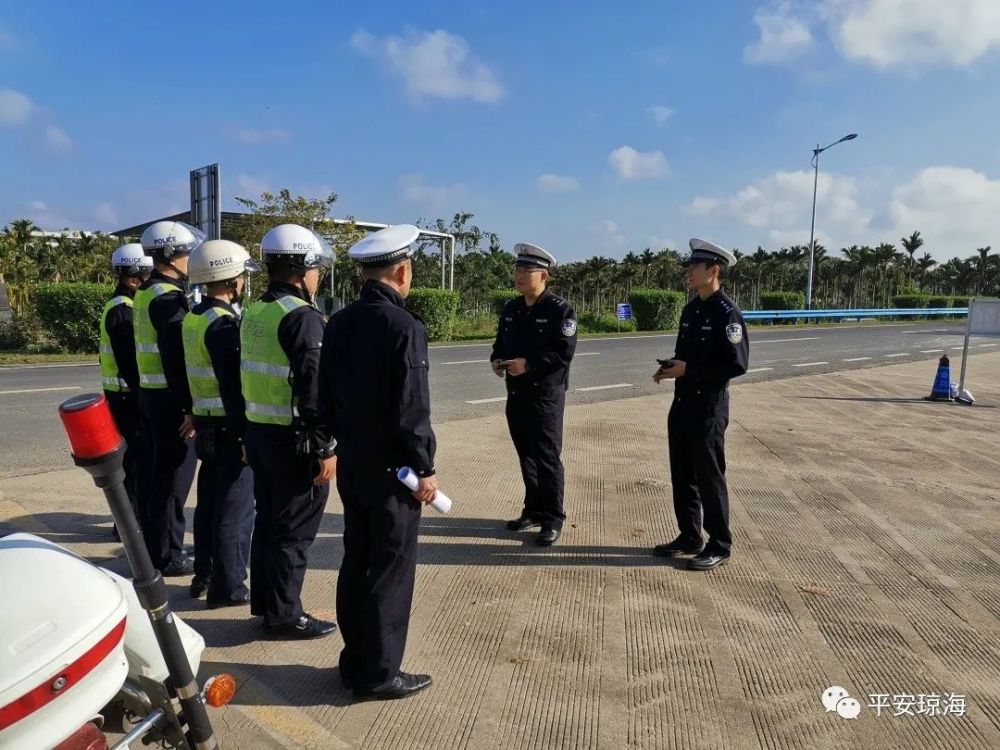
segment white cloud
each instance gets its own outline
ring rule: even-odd
[[[393,73],[404,80],[407,92],[415,102],[427,98],[466,99],[494,104],[505,96],[505,90],[491,68],[476,57],[463,37],[441,30],[430,32],[407,31],[405,36],[390,35],[383,38],[377,37],[364,30],[358,30],[352,35],[351,44],[354,49],[368,57],[378,60]]]
[[[604,219],[597,224],[596,231],[600,242],[617,248],[625,245],[626,239],[617,223],[609,219]]]
[[[672,118],[674,111],[669,107],[657,105],[649,107],[647,110],[658,125],[662,125]]]
[[[112,203],[108,202],[104,202],[96,206],[94,210],[94,216],[99,222],[112,228],[116,228],[119,223],[117,214]]]
[[[240,197],[250,197],[255,199],[265,192],[269,190],[268,184],[264,179],[243,173],[237,174],[236,183],[238,188],[248,194]]]
[[[751,64],[769,64],[785,62],[800,56],[811,48],[814,40],[807,21],[802,18],[794,11],[790,0],[776,0],[770,4],[757,9],[753,19],[759,30],[759,38],[744,49],[744,61]]]
[[[580,184],[576,178],[568,176],[563,176],[552,174],[542,174],[537,179],[537,187],[539,192],[548,193],[559,193],[576,191],[580,189]]]
[[[657,179],[666,175],[670,167],[662,151],[642,152],[638,151],[630,146],[624,145],[612,151],[608,157],[608,163],[614,168],[621,178],[629,180]]]
[[[823,9],[833,39],[839,51],[849,60],[866,63],[882,68],[909,65],[923,66],[936,65],[967,66],[1000,44],[1000,2],[994,0],[833,0],[826,0]]]
[[[892,192],[889,208],[889,215],[899,237],[918,229],[925,238],[927,250],[943,249],[964,257],[972,253],[977,246],[996,245],[996,220],[1000,213],[1000,182],[972,169],[952,166],[935,166],[923,169],[909,181],[896,187]]]
[[[30,98],[15,90],[5,88],[0,90],[0,126],[21,126],[27,124],[31,116],[35,112],[36,108]]]
[[[48,125],[45,129],[44,142],[47,149],[56,153],[67,153],[73,150],[73,143],[70,137],[60,128],[54,125]]]
[[[781,63],[798,58],[814,45],[813,29],[823,27],[839,53],[847,60],[880,68],[921,68],[933,66],[967,66],[1000,46],[1000,3],[995,0],[818,0],[808,3],[803,0],[772,0],[769,4],[759,7],[753,16],[760,33],[759,39],[744,49],[744,61],[754,64]]]
[[[48,210],[47,204],[45,202],[36,200],[31,202],[29,206],[32,210],[37,211],[43,212]]]
[[[291,139],[291,133],[286,130],[274,128],[275,129],[263,129],[241,128],[228,128],[227,133],[230,138],[242,144],[253,145],[273,143],[285,143]]]
[[[734,195],[722,198],[712,197],[696,197],[685,209],[689,214],[697,216],[721,216],[734,219],[752,227],[780,229],[788,229],[804,223],[808,227],[810,215],[813,183],[813,173],[809,171],[779,172],[748,185]],[[820,173],[816,200],[822,204],[824,222],[858,222],[864,214],[856,198],[856,186],[853,179],[828,172]]]
[[[457,210],[457,203],[466,197],[466,187],[460,184],[434,186],[428,183],[422,175],[416,174],[408,174],[400,177],[398,182],[403,196],[406,201],[429,209],[440,210]]]

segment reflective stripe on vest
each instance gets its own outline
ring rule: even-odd
[[[225,412],[220,387],[205,340],[206,333],[213,323],[223,317],[233,317],[233,313],[221,308],[212,307],[201,313],[188,312],[183,321],[182,328],[186,373],[192,396],[192,411],[194,415],[206,417],[225,417]]]
[[[130,297],[123,295],[117,295],[109,300],[105,305],[102,312],[100,323],[100,335],[99,358],[101,382],[103,390],[111,392],[128,392],[129,388],[125,382],[120,376],[120,370],[112,348],[106,322],[107,315],[117,306],[122,305],[133,307],[133,302]]]
[[[137,363],[140,376],[140,386],[149,389],[167,389],[167,383],[158,344],[158,335],[150,319],[149,309],[153,300],[164,294],[179,292],[183,294],[182,287],[172,283],[160,282],[137,291],[134,302],[134,319]]]
[[[246,403],[246,413],[248,421],[261,424],[291,425],[297,413],[293,403],[292,376],[289,360],[278,339],[278,328],[286,314],[308,305],[307,301],[287,294],[272,302],[256,301],[246,310],[241,326],[241,374],[242,390]]]

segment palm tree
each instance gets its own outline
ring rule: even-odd
[[[908,285],[912,278],[912,274],[914,263],[914,256],[917,250],[924,245],[924,241],[920,235],[920,231],[914,231],[910,236],[901,238],[901,243],[904,250],[909,256],[908,271]]]
[[[976,273],[976,285],[975,294],[978,295],[986,288],[986,276],[992,260],[989,256],[991,250],[991,246],[976,248],[977,256],[973,256],[972,260],[974,264]]]

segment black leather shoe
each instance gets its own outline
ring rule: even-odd
[[[561,534],[561,530],[555,528],[547,525],[543,525],[542,529],[537,539],[537,544],[540,546],[552,546],[559,538]]]
[[[162,577],[180,577],[190,575],[194,572],[194,561],[188,557],[181,560],[172,562],[161,571]]]
[[[264,625],[265,632],[270,640],[303,640],[319,638],[330,634],[337,629],[336,624],[314,618],[308,614],[304,614],[294,622],[277,625]]]
[[[540,526],[541,522],[532,518],[524,516],[521,516],[516,519],[507,521],[506,526],[508,530],[515,531],[522,531],[536,526]]]
[[[191,598],[198,599],[204,595],[208,588],[210,583],[210,577],[203,577],[196,575],[192,580],[189,591]]]
[[[232,598],[218,600],[214,600],[210,598],[206,598],[206,605],[208,609],[213,609],[244,606],[248,605],[250,601],[250,594],[247,592],[242,595]]]
[[[730,554],[723,554],[713,551],[706,554],[704,552],[690,559],[687,565],[688,569],[692,570],[705,571],[710,570],[725,564],[729,561]]]
[[[426,688],[432,684],[432,678],[428,675],[417,675],[400,672],[394,679],[387,684],[378,688],[365,690],[359,689],[354,689],[354,700],[358,702],[378,700],[388,700],[405,698]]]
[[[699,554],[703,551],[704,546],[701,540],[692,540],[679,535],[676,539],[669,543],[655,546],[653,550],[654,554],[664,557],[674,557],[682,555],[695,555]]]

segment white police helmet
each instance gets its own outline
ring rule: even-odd
[[[189,281],[194,284],[203,284],[234,279],[246,272],[255,272],[261,269],[241,245],[228,240],[207,240],[197,247],[191,255],[188,268]]]
[[[141,244],[145,252],[168,260],[176,255],[187,255],[191,253],[207,238],[203,231],[183,222],[166,220],[154,223],[145,229],[141,236]]]
[[[130,243],[118,247],[112,254],[111,262],[112,268],[122,273],[134,276],[149,274],[153,268],[153,262],[151,257],[145,255],[142,245],[138,243]]]
[[[296,224],[282,224],[268,231],[261,240],[261,249],[265,261],[282,261],[292,266],[307,269],[329,265],[333,259],[333,252],[328,242],[310,229]]]

